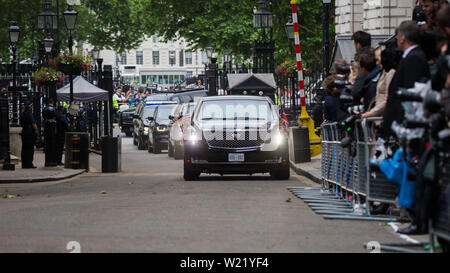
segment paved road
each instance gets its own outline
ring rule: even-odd
[[[100,156],[93,156],[90,161],[94,171],[76,178],[60,182],[29,184],[0,185],[0,192],[2,196],[7,189],[9,194],[21,196],[10,199],[0,199],[0,252],[69,252],[66,248],[69,241],[80,242],[82,252],[368,252],[363,247],[364,242],[377,240],[383,242],[402,242],[378,222],[325,220],[311,211],[305,203],[286,190],[287,186],[306,186],[317,185],[303,177],[292,174],[290,181],[273,181],[269,175],[228,177],[202,175],[199,181],[185,182],[182,177],[182,162],[169,159],[167,154],[153,155],[145,151],[138,151],[130,138],[123,138],[122,170],[121,174],[100,174]],[[290,197],[292,201],[286,202]]]

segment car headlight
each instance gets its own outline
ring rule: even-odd
[[[279,132],[277,132],[274,138],[274,140],[275,144],[279,146],[279,145],[283,144],[284,140],[284,136]]]
[[[167,128],[165,127],[157,126],[157,131],[159,132],[163,132],[167,130]]]
[[[189,127],[184,133],[183,135],[185,140],[186,140],[192,144],[194,144],[197,142],[202,140],[202,135],[201,131],[198,131],[193,128],[194,127]]]
[[[148,134],[149,132],[149,127],[145,126],[144,127],[144,131],[143,129],[144,134]]]

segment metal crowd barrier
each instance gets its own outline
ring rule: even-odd
[[[338,127],[338,123],[330,123],[323,126],[322,133],[322,188],[302,188],[296,187],[288,188],[293,194],[302,199],[318,214],[322,215],[326,219],[368,220],[379,221],[393,221],[397,219],[389,214],[372,216],[370,210],[370,204],[374,202],[393,204],[396,202],[397,190],[396,184],[390,181],[379,171],[369,170],[369,160],[374,151],[376,142],[372,127],[375,122],[383,119],[376,117],[356,121],[354,132],[347,132]],[[346,148],[342,147],[342,139],[352,133],[354,141]]]

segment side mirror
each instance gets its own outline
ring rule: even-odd
[[[182,119],[183,115],[181,114],[180,114],[177,119],[179,120]]]
[[[146,118],[151,122],[155,120],[153,119],[155,118],[151,117]]]
[[[173,120],[172,121],[174,120],[174,116],[170,115],[169,116],[169,120]]]

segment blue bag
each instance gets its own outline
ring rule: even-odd
[[[394,155],[392,159],[389,159],[381,161],[379,166],[384,175],[390,180],[397,184],[399,188],[398,193],[398,205],[405,208],[413,210],[415,209],[414,202],[415,204],[415,181],[411,181],[407,179],[408,172],[414,172],[414,170],[410,167],[408,162],[403,159],[404,155],[402,149],[398,149]],[[407,152],[407,157],[410,158],[410,156]]]

